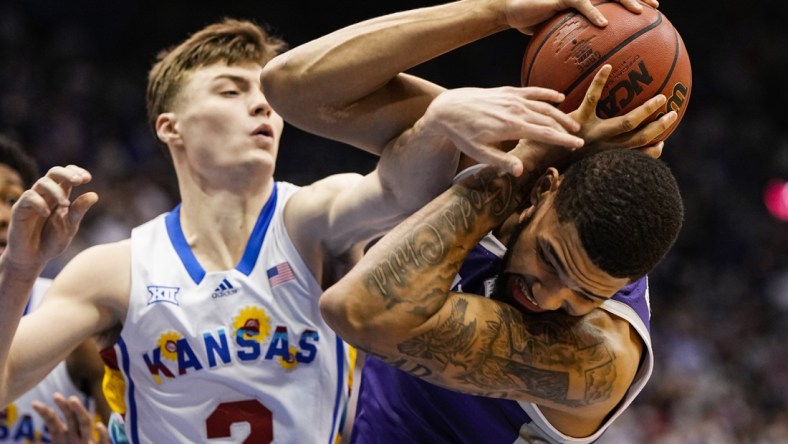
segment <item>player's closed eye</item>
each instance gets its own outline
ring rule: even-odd
[[[557,274],[555,269],[548,260],[545,254],[544,250],[541,245],[536,245],[536,251],[539,262],[542,268],[546,271],[552,274]]]

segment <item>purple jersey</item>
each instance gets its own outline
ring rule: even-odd
[[[610,300],[603,304],[602,308],[628,321],[643,338],[645,355],[633,383],[623,401],[594,435],[581,439],[566,437],[549,424],[535,404],[511,400],[474,396],[451,391],[423,381],[372,357],[367,358],[362,375],[355,421],[351,439],[351,443],[430,443],[534,443],[557,442],[587,443],[596,440],[616,417],[627,407],[644,386],[651,374],[653,363],[649,330],[649,317],[647,277],[625,287]],[[488,236],[467,257],[454,282],[452,290],[489,296],[505,249],[496,239]]]

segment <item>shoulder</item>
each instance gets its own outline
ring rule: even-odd
[[[366,236],[362,229],[367,223],[364,216],[378,193],[371,190],[372,186],[365,176],[354,173],[345,173],[329,176],[295,192],[286,203],[283,212],[284,225],[288,235],[296,249],[319,282],[324,283],[332,280],[346,270],[343,262],[353,263],[357,259],[356,250],[359,244]]]
[[[585,388],[586,394],[596,393],[595,399],[566,409],[541,408],[545,416],[557,429],[572,436],[583,436],[595,432],[603,424],[605,419],[625,397],[635,378],[644,349],[644,345],[639,335],[628,321],[601,309],[597,309],[585,316],[571,323],[571,333],[575,339],[578,350],[586,350],[583,358],[584,364],[595,364],[588,367],[581,376],[593,379]],[[588,352],[594,350],[593,357]]]
[[[284,209],[284,218],[287,230],[294,242],[298,243],[298,239],[310,239],[310,242],[322,238],[328,229],[333,212],[337,210],[337,204],[342,194],[349,191],[355,192],[363,180],[363,176],[355,173],[343,173],[329,176],[297,190],[289,199]]]

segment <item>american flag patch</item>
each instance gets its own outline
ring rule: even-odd
[[[270,285],[272,288],[292,280],[295,278],[294,274],[290,265],[288,262],[283,262],[267,270],[267,274],[269,281]]]

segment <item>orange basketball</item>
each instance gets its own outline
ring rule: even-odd
[[[654,141],[665,140],[675,129],[682,118],[689,102],[692,84],[690,60],[680,34],[661,12],[644,4],[642,14],[632,13],[616,2],[596,2],[596,6],[610,22],[606,28],[596,27],[580,14],[572,10],[557,15],[540,26],[529,41],[524,55],[521,74],[521,85],[548,87],[564,93],[567,99],[558,107],[567,113],[578,108],[596,72],[604,64],[612,65],[612,70],[597,107],[597,115],[603,119],[627,113],[657,94],[663,93],[668,99],[666,105],[652,116],[648,122],[672,110],[678,111],[678,119]]]

